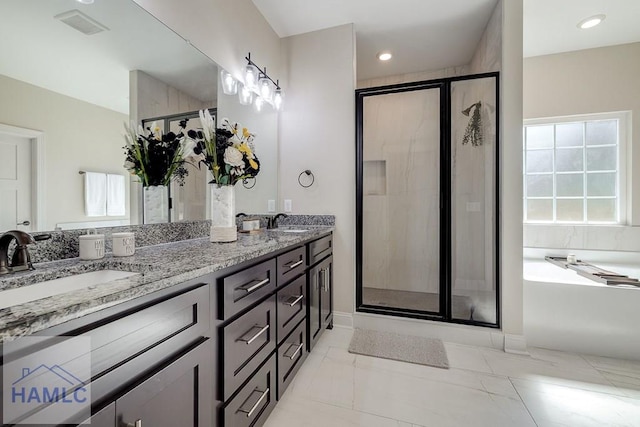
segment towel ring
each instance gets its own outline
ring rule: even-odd
[[[248,189],[252,189],[256,184],[256,178],[254,177],[250,177],[252,178],[245,178],[242,180],[242,184],[244,188]],[[249,180],[251,179],[252,181],[252,185],[249,185]]]
[[[313,174],[310,170],[307,169],[300,173],[298,180],[299,184],[304,188],[308,188],[314,184],[315,178]],[[302,179],[304,174],[311,177],[311,182],[307,185],[303,184]]]

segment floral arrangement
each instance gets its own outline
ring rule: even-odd
[[[188,172],[185,167],[185,158],[193,154],[193,147],[195,143],[186,138],[182,130],[177,135],[173,132],[163,133],[154,121],[145,131],[140,125],[137,129],[133,121],[130,125],[125,125],[126,132],[125,136],[126,144],[124,148],[126,158],[124,166],[132,175],[138,176],[144,187],[163,185],[167,187],[173,177],[180,185],[184,185],[184,179]],[[186,126],[187,120],[182,120],[179,125],[183,131]]]
[[[214,178],[211,182],[219,186],[234,185],[239,181],[254,177],[259,173],[260,163],[254,152],[255,148],[253,142],[255,135],[236,122],[231,122],[224,117],[221,121],[221,127],[216,129],[213,117],[208,110],[199,111],[202,131],[189,130],[188,134],[189,138],[195,141],[194,154],[200,157],[199,164],[204,164],[211,172]]]

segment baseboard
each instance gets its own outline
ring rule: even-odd
[[[504,352],[509,353],[523,355],[529,355],[527,348],[525,336],[523,335],[504,334]]]
[[[478,346],[502,350],[504,346],[504,334],[499,330],[490,328],[440,322],[418,319],[405,318],[358,312],[353,314],[353,327],[374,330],[392,332],[409,335],[431,338],[438,338],[446,342]]]
[[[353,313],[339,312],[334,311],[333,314],[333,321],[335,326],[339,326],[344,327],[353,328]]]

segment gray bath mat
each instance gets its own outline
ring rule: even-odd
[[[449,368],[449,364],[445,348],[441,340],[437,339],[408,336],[387,332],[383,332],[360,329],[355,329],[348,351],[352,353],[401,361],[447,369]]]

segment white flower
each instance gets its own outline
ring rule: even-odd
[[[194,156],[194,149],[196,146],[196,142],[190,138],[184,138],[182,142],[182,148],[183,152],[182,154],[182,158],[185,159],[188,157]]]
[[[239,150],[233,147],[226,147],[224,154],[224,162],[234,167],[244,166],[243,155]]]
[[[214,136],[215,138],[215,127],[213,118],[208,110],[199,110],[199,114],[204,136],[207,141],[211,141]]]

